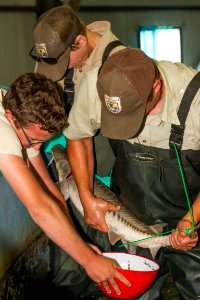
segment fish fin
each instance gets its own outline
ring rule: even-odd
[[[155,258],[157,253],[160,248],[160,245],[155,245],[149,248],[149,249],[151,253],[153,260]]]
[[[126,245],[125,246],[125,247],[128,251],[130,254],[136,254],[137,249],[137,245],[133,244],[128,244]]]
[[[109,230],[108,233],[109,240],[111,244],[112,245],[113,245],[120,240],[121,240],[122,237],[118,235],[114,232]]]
[[[57,182],[55,183],[61,192],[66,202],[70,197],[69,192],[68,190],[68,187],[67,180],[59,182]]]
[[[71,170],[69,162],[67,158],[67,154],[66,149],[58,145],[57,145],[53,147],[51,151],[56,165],[56,170],[58,174],[59,181],[61,181],[67,178],[71,174]]]
[[[163,232],[163,228],[168,224],[166,223],[160,223],[152,225],[150,227],[155,234],[159,234],[159,233]]]

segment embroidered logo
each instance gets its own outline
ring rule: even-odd
[[[43,58],[47,58],[48,57],[48,53],[46,47],[47,46],[43,43],[41,44],[36,44],[35,47],[37,52],[39,56]]]
[[[116,114],[116,113],[120,113],[122,109],[121,105],[121,101],[119,97],[111,97],[107,95],[105,95],[105,103],[110,112]]]

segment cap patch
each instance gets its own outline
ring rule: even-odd
[[[116,113],[120,113],[122,109],[121,105],[121,101],[119,97],[112,97],[111,95],[111,97],[107,95],[105,95],[105,103],[110,112],[116,114]]]
[[[35,47],[37,52],[39,56],[43,58],[47,58],[48,56],[48,54],[45,43],[40,43],[42,44],[35,44]]]

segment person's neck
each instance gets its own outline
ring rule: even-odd
[[[162,81],[161,82],[161,88],[157,94],[155,96],[154,94],[154,99],[152,99],[152,104],[149,103],[149,108],[147,114],[150,115],[155,115],[159,113],[162,107],[164,99],[164,85]]]
[[[86,34],[88,42],[88,51],[89,55],[91,54],[94,48],[95,48],[101,37],[101,35],[100,35],[96,32],[88,30],[87,29]]]
[[[149,111],[148,115],[155,115],[159,113],[161,109],[163,102],[163,97],[161,97],[153,108],[153,109]]]

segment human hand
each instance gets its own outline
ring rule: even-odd
[[[83,205],[84,209],[84,218],[86,223],[99,230],[103,232],[108,232],[108,225],[106,224],[105,217],[107,211],[116,211],[120,210],[120,206],[109,203],[101,198],[96,197],[93,195],[89,195],[91,196],[87,197],[87,201],[84,201]]]
[[[186,235],[185,227],[186,228],[192,228],[191,220],[190,222],[189,220],[182,218],[184,219],[180,220],[177,226],[176,231],[173,231],[171,235],[170,240],[172,247],[180,250],[184,250],[185,251],[195,247],[197,243],[198,239],[198,235],[196,232],[196,236],[193,238],[190,237]]]
[[[90,278],[98,284],[103,283],[105,289],[107,293],[111,293],[111,291],[109,286],[110,284],[118,295],[121,293],[121,292],[116,282],[116,278],[122,282],[127,286],[130,288],[131,284],[121,273],[117,271],[115,263],[112,259],[101,256],[96,255],[95,259],[90,261],[85,268],[87,273]]]

